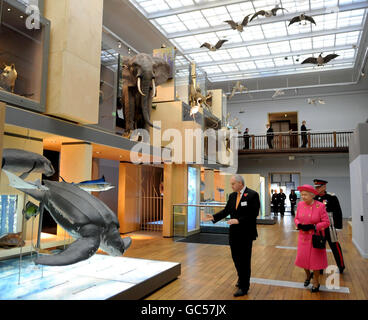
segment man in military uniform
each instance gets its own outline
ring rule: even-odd
[[[337,265],[339,269],[340,273],[343,273],[345,266],[342,253],[341,247],[338,241],[337,236],[336,229],[343,229],[342,217],[342,213],[340,205],[338,199],[334,194],[326,192],[326,187],[327,181],[318,179],[313,179],[315,188],[319,193],[314,199],[321,202],[325,204],[327,213],[328,213],[330,220],[330,227],[325,230],[326,239],[332,251]]]

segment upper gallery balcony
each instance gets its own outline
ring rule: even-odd
[[[303,146],[303,135],[299,132],[274,132],[273,140],[266,135],[249,135],[249,137],[241,135],[238,136],[239,155],[244,154],[284,153],[334,153],[338,152],[347,153],[348,151],[349,141],[354,131],[334,131],[330,132],[312,131],[308,131],[304,137],[305,146]]]

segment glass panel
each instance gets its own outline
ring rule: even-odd
[[[1,19],[0,32],[0,90],[2,90],[37,102],[41,102],[43,59],[43,54],[44,28],[42,24],[39,25],[39,30],[37,23],[27,26],[28,16],[10,4],[4,2]]]

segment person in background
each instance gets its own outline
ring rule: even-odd
[[[302,121],[301,130],[302,146],[300,147],[305,148],[307,146],[308,140],[307,133],[308,129],[306,127],[306,121],[304,121],[306,120]]]
[[[214,215],[208,214],[201,220],[206,221],[211,221],[215,223],[230,215],[230,219],[226,222],[230,225],[229,232],[229,243],[233,260],[238,274],[238,281],[237,285],[238,289],[234,294],[235,297],[246,295],[248,292],[250,284],[252,246],[253,242],[258,236],[256,224],[256,219],[259,213],[260,205],[259,194],[255,191],[246,187],[244,179],[241,175],[235,175],[230,179],[231,187],[234,192],[230,194],[226,205],[224,209]]]
[[[280,189],[280,193],[278,195],[278,199],[279,209],[278,209],[282,218],[284,216],[285,208],[285,204],[286,196],[283,192],[283,189]]]
[[[272,149],[273,149],[273,145],[274,133],[273,128],[269,125],[271,124],[266,124],[267,132],[267,143],[269,148]]]
[[[326,208],[330,221],[330,226],[325,232],[326,239],[332,251],[337,265],[339,269],[340,274],[342,274],[345,268],[344,259],[343,260],[342,250],[339,242],[338,242],[336,229],[342,229],[343,225],[342,221],[343,221],[342,211],[337,196],[334,194],[326,192],[326,186],[328,182],[325,180],[318,179],[314,179],[314,186],[318,194],[314,199],[325,204]]]
[[[271,190],[271,192],[273,192],[271,200],[273,209],[274,216],[278,216],[278,195],[277,190]]]
[[[312,293],[318,292],[320,287],[319,278],[320,274],[319,270],[324,269],[328,266],[326,248],[322,249],[313,248],[312,237],[315,231],[324,234],[324,230],[329,227],[330,224],[325,205],[318,201],[314,200],[314,198],[318,193],[311,185],[304,185],[297,188],[301,193],[301,201],[298,203],[297,208],[296,216],[294,220],[298,230],[299,230],[297,253],[295,264],[297,266],[304,269],[307,277],[303,285],[306,287],[310,284],[311,279],[313,279]]]
[[[250,129],[246,128],[243,134],[244,144],[244,148],[242,149],[249,149],[249,138],[250,138],[249,134],[249,130]]]
[[[293,216],[295,215],[295,211],[294,210],[297,200],[297,196],[294,189],[292,189],[290,194],[289,195],[289,199],[291,206],[291,215]]]

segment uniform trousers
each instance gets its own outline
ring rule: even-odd
[[[331,239],[330,232],[329,228],[326,228],[325,231],[325,235],[327,242],[328,242],[333,254],[337,265],[339,269],[344,268],[345,268],[344,259],[343,260],[342,250],[340,245],[339,242],[332,242]]]
[[[230,230],[229,237],[229,241],[232,257],[235,267],[237,271],[239,288],[245,291],[248,291],[250,285],[251,267],[251,262],[252,248],[253,240],[244,238],[244,233],[241,234],[237,233],[232,233]]]

